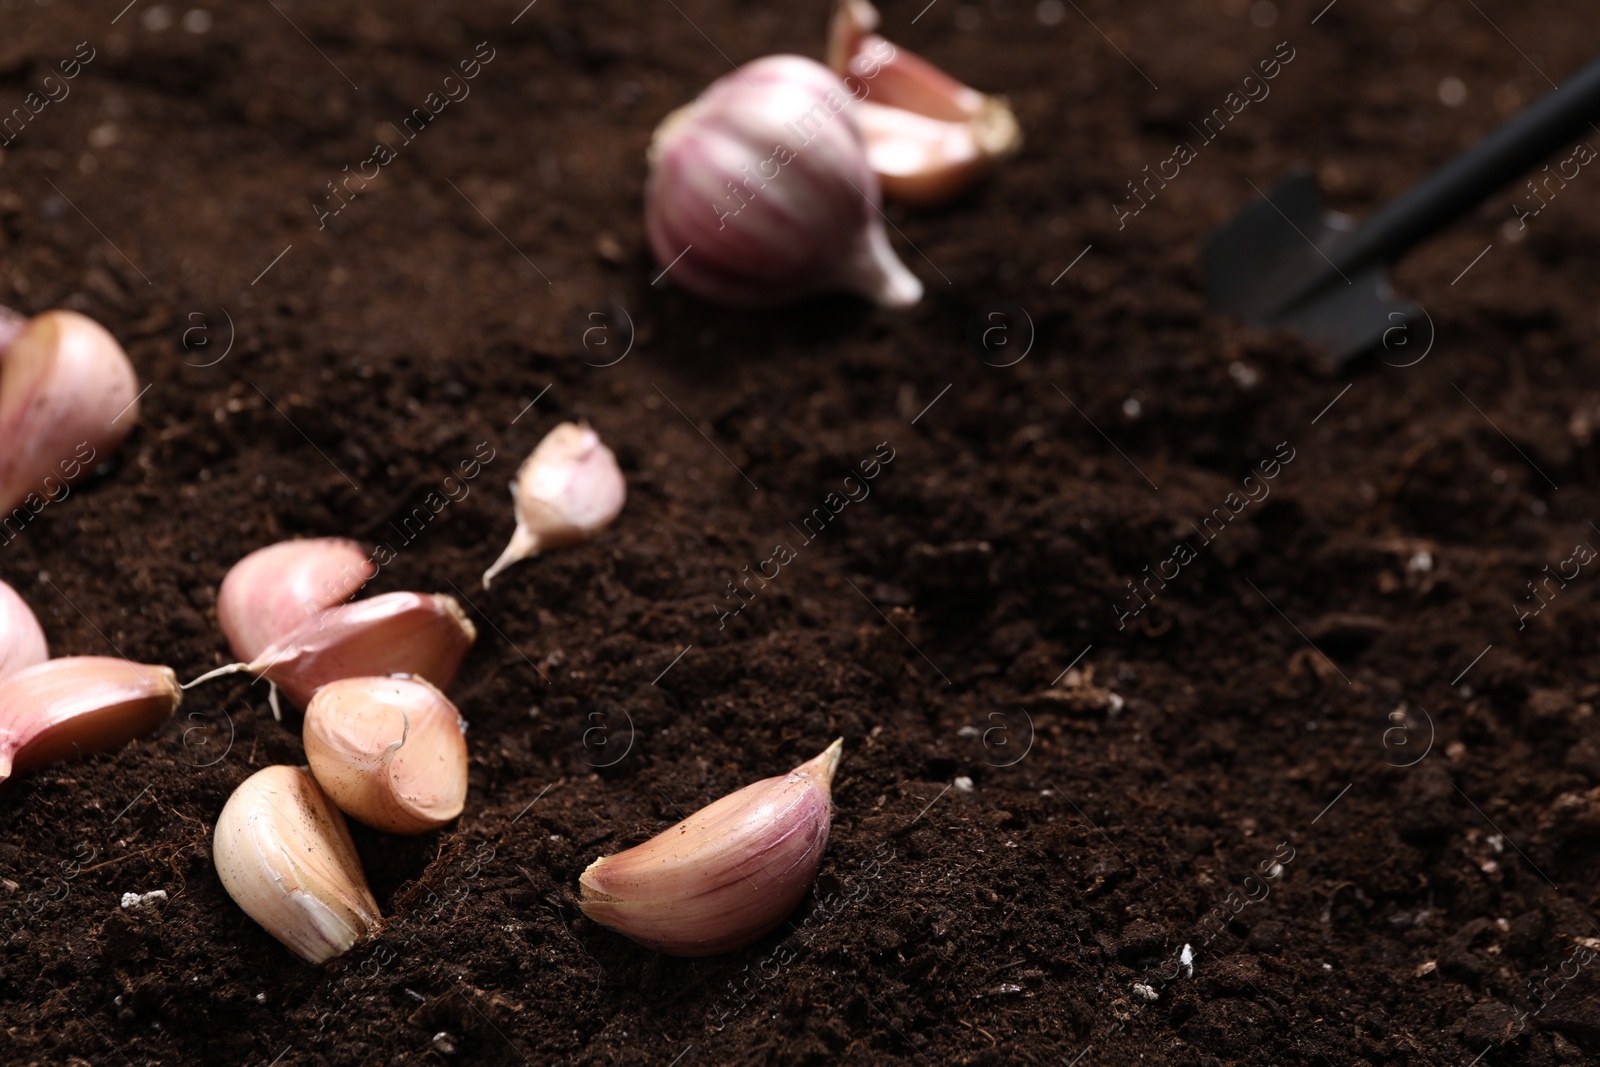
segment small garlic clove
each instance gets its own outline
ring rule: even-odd
[[[866,141],[868,158],[888,197],[907,203],[927,206],[944,202],[963,191],[1001,158],[1010,154],[1017,123],[1007,107],[995,98],[986,98],[988,106],[979,116],[961,122],[935,119],[909,111],[866,102],[859,106],[858,118]]]
[[[647,947],[678,956],[706,956],[747,946],[777,927],[801,901],[814,878],[827,841],[831,818],[831,785],[844,741],[840,738],[818,756],[785,774],[749,785],[710,804],[647,842],[621,853],[595,860],[579,878],[584,914]]]
[[[21,670],[44,662],[49,658],[46,638],[35,615],[15,590],[4,582],[0,582],[0,680]]]
[[[236,657],[249,662],[275,642],[318,613],[349,600],[378,570],[358,543],[342,538],[316,538],[279,542],[254,551],[235,564],[226,575],[218,593],[217,612],[221,626]]]
[[[382,920],[345,821],[306,768],[277,765],[258,770],[235,790],[218,817],[213,840],[213,859],[224,888],[245,913],[302,959],[319,964],[336,957],[377,932]]]
[[[1022,134],[1014,113],[1003,97],[987,95],[964,85],[928,61],[874,33],[880,18],[869,0],[839,0],[829,28],[828,64],[862,100],[856,116],[865,140],[868,160],[887,198],[928,206],[948,200],[1022,147]]]
[[[0,442],[0,513],[8,513],[30,498],[62,500],[67,485],[89,475],[98,457],[113,451],[138,421],[138,382],[133,367],[115,339],[95,321],[72,311],[51,311],[32,318],[0,352]]]
[[[890,249],[879,208],[880,190],[853,114],[856,99],[838,76],[813,60],[791,54],[757,59],[713,83],[695,101],[669,115],[655,131],[648,154],[650,170],[645,193],[646,229],[653,253],[677,285],[708,299],[737,306],[768,307],[829,290],[855,291],[887,307],[908,307],[920,298],[923,286]]]
[[[115,747],[150,731],[171,716],[181,702],[181,692],[172,669],[108,657],[65,657],[31,666],[0,681],[0,783],[13,773],[89,752]]]
[[[512,564],[551,548],[563,547],[584,541],[614,520],[621,510],[626,496],[626,482],[613,454],[592,428],[563,422],[547,435],[521,465],[512,487],[517,525],[510,543],[481,579],[487,588],[495,576]]]
[[[476,628],[455,599],[447,595],[398,592],[334,607],[307,621],[268,648],[243,668],[279,686],[298,706],[305,707],[318,687],[345,678],[403,673],[422,677],[442,688],[448,688],[476,637]]]
[[[400,834],[419,834],[443,826],[462,813],[467,790],[468,757],[464,734],[466,725],[452,701],[425,680],[397,676],[350,678],[332,682],[315,691],[306,709],[303,730],[305,748],[311,771],[332,801],[349,816],[378,829]]]

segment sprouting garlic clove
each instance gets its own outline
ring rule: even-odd
[[[319,964],[336,957],[377,932],[382,920],[344,819],[306,768],[277,765],[258,770],[235,790],[218,817],[213,840],[213,859],[224,888],[245,913],[302,959]]]
[[[523,462],[511,487],[517,524],[510,543],[481,579],[486,589],[496,575],[512,564],[546,550],[575,544],[587,539],[616,518],[626,499],[626,482],[611,450],[602,443],[598,434],[587,426],[564,422],[553,429]]]
[[[330,799],[346,814],[377,829],[404,834],[420,834],[447,824],[462,813],[467,791],[468,757],[464,734],[466,725],[454,704],[436,688],[422,679],[397,676],[348,678],[319,687],[306,708],[303,730],[305,748],[311,771]]]
[[[1021,128],[1005,98],[987,95],[960,83],[930,62],[874,33],[880,18],[869,0],[839,0],[829,28],[828,64],[862,100],[856,116],[861,127],[871,168],[880,180],[885,197],[927,206],[950,199],[1000,162],[1021,150]]]
[[[17,592],[6,583],[0,581],[0,680],[21,670],[45,662],[48,658],[48,648],[45,636],[35,615]]]
[[[150,731],[170,717],[181,702],[182,694],[172,669],[108,657],[66,657],[43,662],[0,680],[0,783],[13,773],[93,751],[115,747]]]
[[[31,496],[60,500],[67,485],[89,475],[98,456],[113,451],[137,422],[139,389],[135,371],[118,342],[98,323],[76,312],[60,310],[34,316],[0,352],[0,442],[0,513],[9,513]]]
[[[624,852],[595,860],[579,878],[584,914],[647,947],[678,956],[708,956],[749,945],[779,925],[801,901],[814,878],[827,841],[831,818],[831,785],[844,743],[840,738],[818,756],[785,774],[749,785],[712,803],[654,838]]]
[[[646,227],[653,253],[674,282],[707,299],[738,306],[772,306],[824,291],[855,291],[886,307],[907,308],[921,299],[922,285],[890,248],[879,209],[880,191],[853,115],[855,99],[838,76],[813,60],[789,54],[758,59],[712,83],[695,101],[669,115],[654,133],[648,155],[650,170],[645,193]]]
[[[236,657],[248,662],[310,618],[353,597],[378,571],[364,550],[354,541],[332,537],[284,541],[256,550],[237,562],[226,575],[218,592],[217,611],[221,626]]]
[[[319,687],[344,678],[406,674],[422,677],[442,689],[449,686],[476,637],[476,628],[456,600],[449,595],[396,592],[333,607],[309,619],[264,650],[250,663],[236,663],[213,670],[184,685],[188,688],[215,677],[245,671],[272,682],[303,709]]]

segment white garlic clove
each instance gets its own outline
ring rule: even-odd
[[[616,519],[626,499],[626,482],[613,454],[591,427],[564,422],[552,430],[523,462],[511,487],[517,523],[511,542],[481,579],[487,588],[496,575],[512,564],[546,550],[579,543]]]
[[[264,768],[245,780],[230,797],[218,818],[213,839],[213,859],[224,887],[244,912],[302,959],[319,964],[338,956],[377,932],[382,920],[344,819],[306,768],[277,765]]]
[[[840,738],[818,756],[785,774],[749,785],[712,803],[650,840],[624,852],[595,860],[579,878],[584,914],[647,947],[678,956],[706,956],[747,946],[777,927],[802,900],[814,878],[827,841],[831,819],[831,785],[844,743]]]
[[[97,458],[114,450],[138,421],[138,383],[133,367],[115,339],[95,321],[72,311],[49,311],[31,319],[6,347],[0,348],[0,442],[0,513],[10,512],[30,498],[62,500],[68,485],[89,475]]]
[[[1022,135],[1014,113],[1003,97],[986,95],[963,84],[924,59],[874,33],[880,18],[869,0],[839,0],[829,29],[828,64],[863,101],[857,111],[871,168],[879,178],[885,197],[927,206],[948,200],[1022,147]]]
[[[332,682],[315,691],[306,709],[303,731],[306,754],[312,772],[328,797],[346,814],[377,829],[404,834],[420,834],[447,824],[462,812],[467,791],[468,757],[464,734],[466,726],[454,704],[425,680],[397,676],[350,678]]]
[[[172,669],[108,657],[64,657],[28,667],[0,681],[0,783],[17,771],[120,745],[149,732],[170,717],[181,702],[181,692]]]
[[[316,614],[349,600],[378,570],[358,543],[342,538],[315,538],[279,542],[254,551],[235,564],[226,575],[218,593],[217,612],[221,626],[236,657],[249,662],[276,641]]]
[[[0,582],[0,680],[21,670],[44,662],[49,658],[46,638],[35,615],[15,590],[4,582]]]
[[[654,133],[648,155],[650,171],[646,189],[646,229],[654,254],[676,283],[705,298],[739,306],[771,306],[827,290],[854,290],[887,307],[907,307],[920,300],[922,285],[890,249],[879,209],[880,191],[853,115],[855,102],[845,84],[824,66],[800,56],[778,55],[757,60],[714,82],[693,102],[668,116]]]

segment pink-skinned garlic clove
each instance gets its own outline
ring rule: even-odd
[[[998,164],[1021,150],[1022,134],[1014,113],[1003,97],[984,94],[961,83],[930,62],[874,33],[880,18],[869,0],[838,0],[829,30],[828,64],[862,100],[857,112],[870,165],[888,198],[920,205],[932,205],[952,198]]]
[[[641,944],[671,955],[698,958],[748,946],[781,924],[802,900],[815,877],[828,838],[831,821],[831,785],[842,751],[842,739],[787,774],[756,782],[718,800],[637,847],[595,860],[580,876],[581,907],[588,917]]]
[[[253,661],[220,667],[186,684],[185,689],[220,676],[247,671],[276,685],[298,706],[304,708],[319,687],[345,678],[410,674],[423,678],[442,689],[448,688],[476,637],[476,628],[456,600],[449,595],[395,592],[330,608],[309,619],[261,652]]]
[[[44,662],[49,658],[47,642],[37,618],[21,596],[8,584],[0,581],[0,680],[21,670]]]
[[[68,486],[90,474],[96,462],[114,450],[139,420],[139,387],[134,369],[117,341],[98,323],[76,312],[59,310],[35,316],[0,351],[0,493],[0,513],[9,513],[31,498],[64,500]]]
[[[172,716],[183,698],[172,669],[108,657],[65,657],[34,665],[0,680],[0,783],[19,771],[95,751],[116,747],[147,733]]]
[[[308,764],[322,789],[344,813],[374,828],[398,834],[420,834],[443,826],[462,814],[467,792],[468,754],[465,738],[466,725],[454,703],[423,679],[394,676],[341,679],[318,688],[306,708],[303,733]]]
[[[283,541],[254,551],[235,564],[226,575],[218,593],[217,608],[219,622],[236,658],[251,662],[266,648],[321,612],[350,600],[378,570],[358,542],[332,537]]]
[[[482,577],[486,589],[496,575],[514,563],[544,551],[579,543],[588,539],[618,516],[626,499],[626,482],[611,450],[602,443],[598,434],[588,426],[564,422],[553,429],[523,462],[511,487],[517,524],[510,543]]]

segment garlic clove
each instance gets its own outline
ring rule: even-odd
[[[462,813],[467,790],[468,756],[464,735],[466,724],[453,703],[425,680],[396,676],[350,678],[332,682],[318,689],[307,705],[303,729],[305,748],[311,771],[332,801],[349,816],[378,829],[401,834],[419,834],[443,826]]]
[[[108,657],[65,657],[31,666],[0,681],[0,783],[13,773],[89,752],[115,747],[150,731],[171,716],[181,702],[181,692],[172,669]]]
[[[585,541],[617,517],[626,499],[626,482],[613,454],[591,427],[564,422],[553,429],[524,461],[511,487],[517,523],[511,542],[482,578],[485,588],[506,567],[547,549],[563,547]]]
[[[1010,154],[1016,123],[1007,106],[993,98],[987,98],[989,106],[981,115],[962,121],[941,120],[868,102],[860,105],[858,118],[867,142],[867,155],[887,197],[923,206],[941,203],[960,193],[993,165],[995,160]]]
[[[335,607],[306,622],[265,650],[244,669],[278,685],[298,706],[305,707],[318,687],[344,678],[407,673],[422,677],[442,688],[448,688],[476,637],[476,628],[456,600],[448,595],[399,592]]]
[[[0,582],[0,680],[21,670],[44,662],[49,658],[46,638],[35,615],[15,590],[4,582]]]
[[[643,844],[592,863],[580,877],[581,907],[587,916],[645,946],[676,956],[706,956],[747,946],[777,927],[799,904],[814,879],[828,838],[831,816],[831,784],[840,759],[842,738],[816,757],[785,774],[749,785],[716,801]]]
[[[878,13],[867,0],[840,0],[829,28],[828,65],[862,98],[856,117],[861,127],[870,164],[887,197],[925,206],[952,198],[992,167],[1021,150],[1022,134],[1014,113],[1003,97],[986,95],[959,82],[930,62],[872,32],[879,22]]]
[[[26,326],[28,320],[25,316],[0,304],[0,355],[10,345]]]
[[[235,564],[226,575],[218,593],[217,612],[223,630],[236,657],[251,661],[270,645],[322,611],[348,601],[378,570],[358,543],[342,538],[315,538],[279,542],[254,551]]]
[[[114,450],[137,422],[139,390],[136,374],[121,346],[103,327],[85,316],[72,311],[49,311],[31,319],[0,352],[0,442],[0,513],[9,513],[30,497],[63,499],[68,485],[90,474],[97,456]]]
[[[319,964],[336,957],[377,932],[382,920],[345,821],[306,768],[277,765],[262,769],[245,780],[229,798],[217,820],[213,842],[213,858],[224,888],[245,913],[302,959]]]
[[[652,137],[646,193],[646,229],[654,255],[678,285],[707,299],[747,307],[771,306],[829,290],[856,291],[889,307],[904,307],[920,296],[920,285],[889,248],[879,207],[881,193],[853,115],[855,102],[840,77],[811,59],[781,54],[759,59],[716,81],[693,102],[668,116]]]

